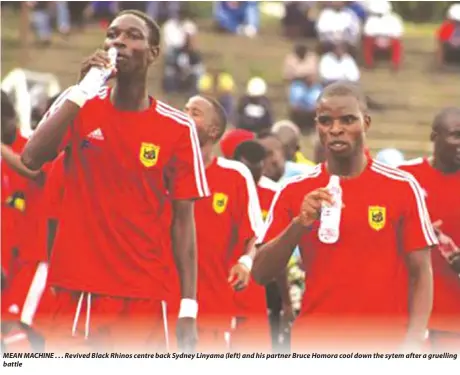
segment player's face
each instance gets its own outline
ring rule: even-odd
[[[110,47],[114,47],[118,50],[117,63],[117,67],[118,73],[126,73],[143,72],[147,70],[149,65],[157,58],[159,52],[159,48],[150,46],[149,41],[149,29],[146,23],[140,18],[134,15],[128,14],[115,18],[107,30],[104,47],[107,51]]]
[[[282,143],[275,137],[267,137],[258,141],[264,148],[266,152],[266,157],[264,161],[263,168],[263,175],[275,181],[276,182],[280,180],[284,173],[285,169],[285,162],[286,162],[284,150]]]
[[[460,169],[460,117],[452,114],[446,117],[438,133],[435,137],[435,144],[436,152],[446,165],[450,166],[454,169]]]
[[[370,117],[362,112],[358,100],[351,96],[330,96],[322,99],[318,104],[316,115],[316,126],[321,143],[324,147],[326,155],[331,155],[338,158],[347,158],[354,154],[363,153],[365,134],[370,125]]]
[[[217,128],[213,124],[213,111],[212,104],[205,99],[199,96],[192,97],[187,103],[184,110],[195,122],[199,140],[201,147],[215,140],[217,135]]]

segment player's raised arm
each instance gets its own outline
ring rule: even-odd
[[[69,129],[87,100],[94,98],[107,79],[107,75],[92,71],[93,74],[87,74],[92,67],[98,67],[103,69],[112,70],[111,64],[107,52],[99,50],[89,58],[83,62],[80,74],[82,79],[78,84],[67,89],[59,96],[45,115],[32,136],[25,146],[21,156],[22,163],[30,170],[38,170],[47,162],[54,159],[57,155],[69,131]]]
[[[331,203],[331,196],[325,188],[321,188],[313,191],[306,195],[301,205],[300,210],[297,208],[292,209],[289,200],[289,186],[279,191],[273,200],[271,211],[269,215],[265,234],[258,240],[258,244],[262,244],[259,248],[256,256],[254,260],[254,265],[252,271],[253,276],[257,283],[261,284],[265,284],[276,278],[284,271],[295,248],[298,244],[303,234],[314,222],[318,218],[322,202],[326,202]],[[299,215],[295,215],[298,211]]]

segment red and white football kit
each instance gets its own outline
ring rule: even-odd
[[[195,202],[195,213],[198,253],[198,299],[199,307],[198,320],[199,340],[198,347],[200,351],[226,351],[229,345],[224,336],[230,331],[232,318],[235,314],[234,293],[228,281],[229,271],[239,257],[243,255],[245,243],[259,235],[263,225],[256,187],[249,169],[239,162],[218,157],[206,169],[206,176],[212,193],[211,197]]]
[[[271,343],[267,307],[265,287],[258,285],[255,281],[251,279],[247,287],[241,291],[234,292],[234,297],[236,308],[236,326],[232,333],[232,349],[239,351],[265,351],[270,349]],[[257,185],[257,191],[263,219],[264,221],[268,215],[272,201],[279,187],[277,183],[266,177],[262,176]]]
[[[442,224],[440,230],[452,239],[456,245],[460,247],[460,172],[445,174],[432,167],[428,159],[424,158],[419,158],[405,163],[399,168],[411,173],[417,179],[424,191],[430,216],[433,222],[441,220]],[[434,293],[433,308],[430,323],[430,342],[439,340],[451,342],[452,348],[460,349],[460,278],[451,267],[438,248],[432,250],[432,260],[434,287]]]
[[[405,337],[408,315],[408,301],[397,290],[407,287],[407,274],[403,255],[410,252],[420,250],[437,244],[437,239],[432,227],[421,188],[415,179],[408,173],[388,167],[370,159],[362,174],[356,178],[340,180],[344,205],[340,225],[340,238],[336,244],[322,244],[318,238],[318,221],[310,228],[306,228],[299,243],[305,270],[307,275],[302,309],[293,327],[292,338],[292,349],[298,351],[311,349],[331,351],[354,348],[365,350],[374,347],[380,350],[395,350]],[[277,237],[299,214],[301,204],[306,194],[318,188],[327,186],[330,176],[324,164],[319,164],[309,174],[290,179],[275,196],[269,216],[265,234],[259,239],[259,243],[267,242]]]
[[[56,290],[56,304],[52,322],[57,348],[64,349],[63,338],[85,337],[85,343],[109,350],[150,348],[160,350],[166,348],[166,312],[165,297],[169,264],[171,216],[167,214],[172,200],[190,200],[208,196],[209,192],[195,127],[190,118],[181,112],[152,98],[149,108],[140,112],[122,111],[115,108],[110,100],[110,89],[104,88],[98,96],[86,102],[69,128],[62,145],[70,150],[70,159],[66,166],[64,202],[59,214],[59,224],[50,262],[49,282]],[[65,93],[53,106],[50,111],[65,100]]]

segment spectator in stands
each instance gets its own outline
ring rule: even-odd
[[[198,92],[203,95],[215,97],[223,107],[226,113],[228,122],[232,125],[234,123],[235,105],[234,90],[235,92],[235,83],[231,74],[223,71],[218,71],[213,73],[209,72],[202,75],[198,83]]]
[[[312,76],[315,80],[318,75],[318,57],[316,53],[309,50],[307,46],[303,44],[296,44],[292,52],[287,55],[284,62],[282,75],[284,80],[288,81],[292,81],[298,79],[302,79],[306,76]]]
[[[375,158],[376,160],[393,167],[397,167],[403,163],[405,159],[404,154],[400,151],[396,149],[392,148],[385,148],[387,149],[383,149],[378,152]]]
[[[166,21],[163,26],[162,35],[164,51],[166,55],[165,59],[174,58],[174,54],[185,47],[187,39],[188,38],[192,39],[192,44],[196,44],[196,35],[198,31],[197,26],[188,16],[187,12],[181,8],[178,13],[177,17],[173,17]]]
[[[272,125],[272,105],[266,95],[267,87],[266,83],[261,77],[255,77],[250,79],[247,85],[247,93],[239,100],[237,111],[237,122],[236,126],[239,128],[248,130],[257,133],[270,129]]]
[[[314,3],[313,1],[286,1],[284,4],[285,11],[284,16],[282,19],[282,25],[285,36],[292,39],[304,37],[315,37],[316,33],[314,20],[312,19],[310,10]]]
[[[292,81],[289,88],[289,114],[291,121],[292,121],[303,130],[310,132],[314,129],[314,121],[316,105],[316,102],[322,91],[322,86],[317,79],[317,75],[307,74],[303,78]]]
[[[346,3],[346,7],[355,13],[363,24],[366,20],[368,16],[368,8],[367,3],[369,3],[369,1],[347,1]]]
[[[258,3],[255,1],[219,1],[214,3],[214,18],[219,29],[226,32],[253,37],[258,33],[259,23],[259,14]]]
[[[374,1],[369,4],[369,10],[370,14],[365,24],[363,34],[364,34],[363,45],[364,60],[366,68],[372,68],[374,65],[374,59],[385,55],[389,55],[392,63],[393,69],[398,70],[400,66],[402,55],[402,37],[404,29],[402,20],[396,13],[392,12],[391,2],[380,0]]]
[[[334,47],[332,51],[323,55],[320,61],[319,70],[320,78],[324,85],[326,85],[340,80],[344,80],[352,82],[358,82],[360,78],[360,72],[355,60],[347,51],[346,45],[342,43],[338,43]]]
[[[149,1],[145,2],[143,1],[139,3],[145,3],[145,12],[156,21],[161,25],[168,20],[172,19],[176,19],[180,17],[180,12],[182,11],[181,2],[179,1]],[[127,1],[128,7],[131,2]]]
[[[314,163],[309,160],[302,154],[301,149],[300,142],[302,135],[299,127],[289,120],[280,120],[273,125],[271,132],[277,135],[284,147],[285,151],[286,160],[301,164],[314,165]]]
[[[337,43],[342,43],[347,44],[353,56],[355,55],[361,36],[361,23],[359,19],[353,11],[346,7],[346,2],[336,1],[332,2],[321,11],[317,19],[316,28],[320,44],[321,52],[327,52],[331,50],[333,45]]]
[[[442,24],[437,34],[437,51],[436,56],[438,65],[441,66],[445,64],[460,64],[460,4],[458,3],[450,6],[447,13],[447,19]]]
[[[119,5],[117,1],[92,1],[87,13],[87,16],[91,16],[98,21],[101,28],[106,29],[112,20],[119,10]]]
[[[166,92],[185,92],[191,95],[196,94],[199,79],[204,72],[204,68],[201,55],[195,48],[192,37],[187,35],[186,41],[185,45],[174,53],[173,58],[166,61],[163,82],[163,87]]]
[[[39,45],[47,46],[51,43],[52,29],[52,25],[51,20],[54,12],[55,13],[57,26],[59,32],[64,35],[70,34],[70,17],[68,5],[66,1],[50,2],[39,1],[35,2],[27,2],[28,6],[32,9],[31,16],[32,14],[32,24],[36,34]]]
[[[224,157],[228,159],[232,159],[237,146],[244,142],[256,139],[255,138],[255,134],[249,131],[242,129],[231,129],[226,132],[219,143],[221,153]]]

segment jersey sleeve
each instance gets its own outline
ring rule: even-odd
[[[432,226],[431,220],[427,208],[424,196],[423,190],[415,178],[410,175],[407,186],[405,190],[405,194],[402,194],[404,204],[402,206],[404,210],[402,220],[402,231],[401,235],[403,248],[404,252],[410,252],[419,250],[437,245],[438,241]]]
[[[263,230],[257,241],[258,245],[268,242],[280,235],[291,222],[293,218],[297,215],[292,203],[292,191],[289,185],[287,185],[279,190],[274,196],[268,216]]]
[[[71,86],[61,93],[55,101],[51,105],[37,126],[38,127],[61,107],[67,98],[70,92],[75,86]],[[58,153],[65,149],[71,142],[72,138],[75,133],[75,124],[73,123],[68,126],[63,138],[58,149]]]
[[[174,152],[173,158],[171,162],[168,185],[171,196],[173,200],[190,199],[197,199],[210,196],[210,193],[207,181],[196,129],[193,122],[190,119],[183,128],[184,130],[178,140]]]
[[[234,217],[234,223],[237,228],[238,238],[238,243],[242,244],[246,244],[247,241],[254,237],[258,238],[261,234],[264,226],[262,217],[262,213],[255,183],[249,170],[247,168],[239,180],[238,197],[233,208],[237,214]]]

